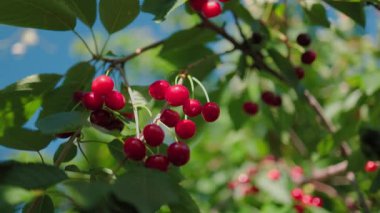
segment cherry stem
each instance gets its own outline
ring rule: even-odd
[[[39,156],[41,160],[42,164],[46,164],[45,163],[44,159],[40,151],[36,151]]]
[[[207,102],[210,102],[210,100],[206,89],[202,83],[201,84],[201,80],[200,82],[197,78],[194,77],[191,77],[193,81],[197,83],[201,88],[204,93],[204,94],[206,98]]]
[[[137,108],[141,108],[146,110],[150,116],[151,118],[153,115],[151,111],[147,106],[143,105],[136,105]]]
[[[189,75],[187,75],[187,79],[189,80],[190,86],[191,86],[192,98],[194,98],[194,83],[192,77]]]

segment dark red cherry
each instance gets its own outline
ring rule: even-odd
[[[191,7],[194,11],[200,12],[201,11],[203,6],[208,0],[190,0],[189,3]]]
[[[156,81],[149,86],[149,93],[151,96],[153,98],[157,100],[163,100],[165,99],[165,95],[166,91],[170,86],[169,82],[168,82],[164,80],[159,80],[157,81]]]
[[[166,125],[166,126],[170,127],[174,127],[180,120],[180,115],[175,111],[168,109],[164,109],[166,110],[163,110],[160,117],[160,121]]]
[[[183,139],[188,139],[192,137],[193,137],[196,132],[196,125],[193,121],[189,120],[180,120],[175,127],[175,131],[178,136]]]
[[[184,104],[189,98],[189,94],[190,95],[188,90],[185,86],[181,85],[173,85],[175,86],[171,86],[166,90],[165,97],[165,98],[169,105],[174,106],[180,106]]]
[[[105,102],[106,106],[113,110],[120,110],[125,107],[126,101],[126,100],[122,93],[121,93],[117,91],[113,91],[109,93],[108,93],[105,98]]]
[[[91,111],[90,119],[91,123],[95,124],[99,126],[105,127],[109,125],[110,124],[112,120],[112,116],[108,111],[101,109],[100,110],[96,110],[92,112]]]
[[[97,93],[93,92],[87,92],[89,93],[85,93],[82,99],[82,102],[85,107],[90,110],[97,110],[102,108],[104,101],[103,97]]]
[[[169,165],[169,161],[167,157],[162,155],[153,155],[149,157],[148,157],[145,162],[145,166],[148,168],[156,169],[157,170],[164,171],[164,172],[168,170]]]
[[[202,109],[202,115],[205,121],[208,122],[213,122],[217,120],[220,114],[220,109],[217,103],[213,102],[209,102],[205,104]]]
[[[127,158],[130,159],[137,161],[143,160],[146,154],[146,148],[143,142],[140,140],[136,138],[128,138],[124,143],[124,152]]]
[[[243,105],[243,109],[245,112],[246,113],[249,115],[253,115],[257,114],[257,113],[259,110],[259,105],[250,101],[249,102],[245,102]]]
[[[269,105],[273,105],[273,104],[275,100],[276,96],[273,92],[269,91],[265,91],[261,94],[261,98],[263,102]]]
[[[82,91],[76,91],[75,93],[74,91],[73,98],[74,102],[77,102],[75,103],[80,102],[81,102],[83,97],[85,93]]]
[[[201,102],[195,99],[188,99],[183,106],[183,112],[190,117],[194,117],[199,115],[202,111],[202,107]]]
[[[295,70],[296,75],[299,80],[303,79],[305,74],[304,69],[301,67],[296,67]]]
[[[305,47],[310,45],[311,41],[311,39],[309,35],[305,33],[302,33],[298,35],[297,38],[297,43],[300,45]]]
[[[64,132],[66,133],[61,133],[54,135],[58,138],[65,139],[70,137],[75,134],[73,133],[75,132]]]
[[[153,147],[155,147],[160,145],[163,143],[165,135],[164,132],[161,127],[155,124],[150,124],[144,127],[146,128],[143,129],[143,133],[146,143]]]
[[[174,142],[176,143],[172,143],[167,149],[167,155],[169,160],[173,165],[178,166],[182,166],[186,164],[189,161],[190,157],[190,150],[186,143],[180,142]]]
[[[302,54],[301,59],[301,61],[305,64],[312,64],[315,60],[317,56],[316,52],[312,51],[313,50],[310,50],[306,51],[306,52]]]

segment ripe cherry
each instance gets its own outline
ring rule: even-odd
[[[261,34],[256,32],[255,32],[252,34],[251,41],[253,44],[260,44],[262,42],[263,38]]]
[[[298,35],[297,38],[297,43],[300,45],[305,47],[310,45],[311,41],[311,39],[309,35],[305,33],[302,33]]]
[[[126,100],[122,93],[121,93],[117,91],[113,91],[109,93],[108,93],[105,98],[105,102],[106,106],[113,110],[120,110],[125,107],[126,101]]]
[[[167,155],[169,160],[173,165],[178,166],[182,166],[186,164],[189,161],[190,157],[190,150],[186,143],[180,142],[175,142],[170,145],[167,150]]]
[[[257,187],[253,185],[254,186],[245,186],[243,190],[243,194],[246,195],[250,195],[258,193],[260,191],[258,187],[257,189]]]
[[[164,136],[165,136],[164,132],[161,128],[161,127],[155,124],[150,124],[144,127],[146,128],[143,129],[143,133],[146,143],[153,147],[154,147],[158,146],[162,144],[164,140]]]
[[[191,8],[195,11],[201,12],[199,11],[201,11],[203,6],[208,0],[190,0],[190,3],[189,1]]]
[[[300,205],[301,204],[296,204],[295,206],[294,204],[294,209],[295,209],[297,213],[304,213],[304,206]]]
[[[84,92],[82,91],[76,91],[75,93],[74,91],[73,97],[73,101],[77,103],[81,101],[84,95]]]
[[[236,181],[231,181],[229,182],[228,183],[228,187],[230,190],[234,190],[238,184]]]
[[[315,60],[317,56],[316,52],[312,51],[313,50],[309,50],[305,52],[304,52],[301,57],[301,61],[305,64],[312,64]]]
[[[291,169],[290,175],[292,179],[294,182],[298,182],[302,181],[304,172],[302,167],[298,166],[296,166],[292,168]]]
[[[273,104],[275,100],[276,95],[273,92],[269,91],[265,91],[261,94],[261,98],[263,102],[269,105],[273,105]]]
[[[294,200],[302,201],[303,195],[303,190],[299,188],[296,188],[291,191],[291,195]]]
[[[378,164],[376,162],[372,161],[368,161],[365,166],[365,171],[368,172],[375,172],[378,168]]]
[[[87,92],[89,93],[85,93],[82,99],[82,102],[85,107],[90,110],[97,110],[102,108],[104,101],[103,97],[97,93],[93,92]]]
[[[220,109],[217,103],[213,102],[207,102],[203,107],[202,111],[202,115],[205,121],[208,122],[213,122],[217,120],[220,114]]]
[[[304,78],[305,72],[303,68],[301,67],[296,67],[295,69],[295,73],[298,79],[300,80]]]
[[[310,195],[303,195],[302,199],[302,203],[305,205],[311,205],[312,203],[312,199],[314,198]]]
[[[160,121],[166,125],[166,126],[170,127],[174,127],[180,120],[180,115],[175,111],[168,109],[164,109],[166,110],[163,110],[160,117]]]
[[[132,112],[127,112],[123,113],[123,116],[128,119],[130,120],[134,120],[135,116],[134,118],[134,113]]]
[[[107,126],[104,127],[107,129],[113,131],[111,130],[115,130],[122,131],[124,127],[124,123],[121,121],[117,119],[112,120]]]
[[[175,131],[178,136],[183,139],[187,139],[193,137],[196,131],[196,126],[194,122],[190,120],[180,120],[175,127]]]
[[[101,95],[105,95],[111,92],[113,92],[112,91],[114,87],[114,81],[109,77],[105,75],[101,75],[94,79],[92,83],[91,90],[96,93]]]
[[[281,178],[281,174],[279,170],[277,169],[274,169],[270,170],[267,174],[268,178],[271,180],[275,181],[280,179]]]
[[[61,133],[54,135],[58,138],[59,138],[63,139],[71,137],[74,133],[75,132],[64,132],[66,133]]]
[[[90,118],[91,123],[95,124],[99,126],[105,127],[109,125],[110,124],[112,120],[112,116],[111,115],[108,111],[101,109],[100,110],[96,110],[91,113]]]
[[[202,14],[207,18],[212,18],[217,16],[221,14],[222,12],[222,8],[219,2],[218,2],[214,0],[208,0],[202,7]]]
[[[250,102],[245,102],[243,105],[243,110],[249,115],[253,115],[257,114],[258,110],[259,112],[259,107],[256,103]]]
[[[188,99],[183,106],[183,112],[190,117],[194,117],[198,115],[202,112],[202,107],[201,102],[195,99]]]
[[[187,88],[185,86],[181,85],[175,85],[168,87],[165,94],[165,98],[169,105],[174,106],[180,106],[184,104],[189,98],[189,92]]]
[[[242,184],[249,183],[250,181],[250,179],[248,175],[244,173],[243,173],[239,175],[238,178],[238,182]]]
[[[276,107],[278,107],[282,105],[282,100],[281,96],[275,96],[274,101],[273,99],[273,104],[272,105]]]
[[[149,93],[151,96],[153,98],[157,100],[163,100],[165,99],[165,95],[166,91],[170,86],[169,82],[168,82],[164,80],[159,80],[157,81],[156,81],[149,86]]]
[[[311,204],[312,205],[318,207],[322,207],[323,205],[323,200],[319,197],[312,197]]]
[[[127,158],[137,161],[139,161],[143,159],[145,157],[146,153],[146,148],[143,142],[140,140],[136,138],[128,138],[124,143],[124,152]]]
[[[168,170],[169,165],[169,161],[167,157],[162,155],[153,155],[149,157],[148,157],[145,162],[145,166],[148,168],[156,169],[157,170],[164,171],[164,172]]]

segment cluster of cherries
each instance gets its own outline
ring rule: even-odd
[[[153,121],[153,123],[146,125],[143,130],[142,135],[126,139],[124,145],[124,151],[128,159],[138,161],[145,160],[145,166],[149,168],[156,169],[162,171],[167,171],[170,163],[176,166],[184,166],[190,159],[190,150],[188,146],[185,142],[178,141],[169,145],[166,151],[166,156],[161,154],[154,154],[146,158],[146,154],[147,144],[151,147],[158,147],[164,142],[165,134],[161,127],[157,124],[159,120],[161,123],[169,128],[174,128],[177,136],[181,139],[188,139],[194,136],[196,132],[196,125],[192,120],[186,119],[181,120],[180,114],[178,112],[168,108],[165,108],[161,113],[159,119]],[[166,80],[159,80],[149,85],[149,93],[153,99],[158,101],[165,100],[168,106],[175,107],[182,107],[183,113],[189,117],[194,117],[201,114],[206,122],[213,122],[219,117],[220,109],[216,103],[212,102],[208,102],[202,106],[201,102],[195,99],[191,99],[188,89],[184,86],[179,84],[171,85]]]
[[[191,7],[194,11],[199,12],[205,17],[208,18],[212,18],[218,16],[222,13],[222,7],[220,3],[221,2],[226,2],[230,0],[219,0],[219,2],[216,0],[190,0],[189,2]]]
[[[305,211],[305,207],[309,206],[322,207],[323,205],[323,200],[319,197],[304,193],[304,191],[300,188],[296,188],[291,191],[291,195],[293,199],[296,203],[294,206],[295,210],[299,213],[303,213]]]
[[[313,63],[317,57],[317,56],[316,52],[310,49],[308,50],[306,50],[301,56],[301,61],[304,65],[305,64],[309,65]],[[302,33],[298,35],[296,40],[299,45],[303,47],[308,47],[311,43],[311,39],[309,35],[305,33]],[[305,75],[305,72],[303,68],[301,67],[296,67],[294,70],[298,78],[299,79],[303,79]]]
[[[271,91],[263,91],[261,95],[261,100],[266,104],[273,107],[279,107],[282,105],[282,101],[281,96],[277,95]],[[256,103],[251,101],[247,101],[245,102],[244,102],[242,107],[245,113],[251,116],[253,116],[257,114],[259,110],[259,105]]]
[[[379,164],[377,162],[373,161],[367,161],[365,165],[365,171],[368,172],[374,172],[378,170]]]

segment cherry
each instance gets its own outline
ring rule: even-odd
[[[311,205],[318,207],[322,207],[323,206],[323,202],[321,198],[319,197],[312,197],[311,201]]]
[[[228,187],[230,190],[234,190],[238,184],[238,183],[234,181],[230,181],[229,183],[228,181]]]
[[[175,131],[178,136],[183,139],[188,139],[194,136],[194,135],[196,131],[196,126],[194,122],[190,120],[180,120],[175,127]]]
[[[261,34],[256,32],[255,32],[252,34],[251,41],[253,44],[260,44],[262,42],[263,38]]]
[[[275,96],[274,101],[273,99],[273,104],[271,105],[278,107],[282,105],[282,100],[281,96]]]
[[[127,157],[133,160],[138,161],[142,160],[145,157],[146,153],[146,148],[143,142],[140,140],[136,138],[128,138],[124,143],[124,152]]]
[[[124,123],[121,121],[117,119],[112,120],[107,126],[105,126],[106,129],[111,130],[115,130],[122,131],[124,127]]]
[[[238,178],[238,182],[242,184],[249,183],[250,181],[250,179],[248,175],[244,173],[243,173],[239,175]]]
[[[254,186],[248,186],[244,188],[243,194],[246,195],[255,194],[259,192],[260,191],[258,187],[257,189],[257,187],[253,185]]]
[[[85,93],[82,99],[82,102],[85,107],[90,110],[97,110],[102,108],[104,101],[103,97],[97,93],[93,92],[87,92],[89,93]]]
[[[176,143],[172,143],[167,149],[167,155],[169,160],[173,165],[178,166],[182,166],[186,164],[189,161],[190,157],[190,150],[186,143],[180,142],[174,142]]]
[[[267,174],[268,178],[271,180],[275,181],[280,179],[281,178],[281,174],[279,170],[277,169],[274,169],[270,170]]]
[[[222,8],[219,2],[218,2],[214,0],[208,0],[202,7],[202,14],[207,18],[212,18],[217,16],[221,14],[222,12]]]
[[[123,116],[128,119],[130,120],[134,120],[134,113],[132,112],[127,112],[123,113]]]
[[[164,80],[160,80],[156,81],[149,86],[149,93],[151,97],[157,100],[164,100],[165,98],[165,93],[166,91],[170,86],[169,82],[168,82]]]
[[[201,102],[195,99],[188,99],[183,106],[183,112],[190,117],[194,117],[198,115],[202,112],[202,107]]]
[[[109,93],[108,93],[105,98],[105,102],[106,106],[113,110],[120,110],[125,107],[126,101],[126,100],[122,93],[121,93],[117,91],[113,91]]]
[[[368,172],[375,172],[378,168],[378,164],[376,162],[372,161],[368,161],[365,166],[365,171]]]
[[[258,110],[259,112],[259,107],[256,103],[250,102],[245,102],[243,105],[243,110],[249,115],[253,115],[257,114]]]
[[[190,0],[190,3],[189,1],[191,8],[195,11],[201,12],[199,11],[201,11],[203,6],[207,1],[208,0]]]
[[[304,206],[300,205],[301,204],[296,204],[295,206],[294,204],[294,209],[295,209],[297,213],[303,213],[304,211]]]
[[[84,92],[82,91],[76,91],[75,93],[74,91],[73,97],[73,101],[77,103],[81,101],[84,95]]]
[[[305,33],[302,33],[298,35],[297,38],[297,43],[300,45],[305,47],[310,45],[311,41],[311,39],[309,35]]]
[[[112,91],[114,87],[114,81],[109,77],[105,75],[100,75],[102,76],[99,76],[93,80],[91,88],[92,91],[101,95],[105,95],[111,92],[113,92]]]
[[[112,116],[111,115],[108,111],[101,109],[100,110],[96,110],[91,113],[90,118],[91,123],[95,124],[99,126],[105,127],[109,125],[110,124],[112,120]]]
[[[303,190],[299,188],[296,188],[291,191],[291,195],[294,200],[302,201],[303,195]]]
[[[304,69],[300,67],[296,67],[295,69],[295,73],[298,79],[300,79],[300,80],[304,78],[305,73]]]
[[[298,182],[300,182],[302,180],[304,172],[302,167],[298,166],[296,166],[292,168],[290,174],[291,177],[293,181]]]
[[[150,124],[146,126],[145,127],[143,130],[143,134],[147,144],[148,144],[153,147],[155,147],[160,145],[163,143],[164,137],[165,136],[164,132],[161,128],[161,127],[155,124]]]
[[[203,107],[202,111],[202,115],[205,121],[208,122],[213,122],[217,120],[220,114],[220,109],[217,103],[213,102],[207,102]]]
[[[74,133],[75,132],[64,132],[66,133],[61,133],[54,135],[58,138],[59,138],[63,139],[71,137]]]
[[[261,98],[263,102],[269,105],[273,105],[273,104],[275,100],[276,95],[273,92],[269,91],[265,91],[261,94]]]
[[[302,203],[305,205],[311,205],[312,203],[312,199],[314,198],[310,195],[303,195],[302,199]]]
[[[165,98],[169,105],[174,106],[180,106],[184,104],[189,98],[189,92],[187,88],[185,86],[181,85],[175,85],[168,87],[165,94]]]
[[[221,2],[226,3],[224,2],[229,2],[231,0],[218,0]]]
[[[315,60],[317,56],[316,52],[312,51],[313,50],[309,50],[305,52],[304,52],[301,57],[301,61],[305,64],[312,64]]]
[[[175,111],[168,109],[164,109],[166,110],[163,110],[160,117],[160,121],[166,125],[166,126],[170,127],[174,127],[180,120],[180,115]]]
[[[169,165],[169,161],[167,157],[162,155],[153,155],[149,157],[148,157],[145,162],[145,166],[148,168],[156,169],[157,170],[164,171],[164,172],[168,170]]]

